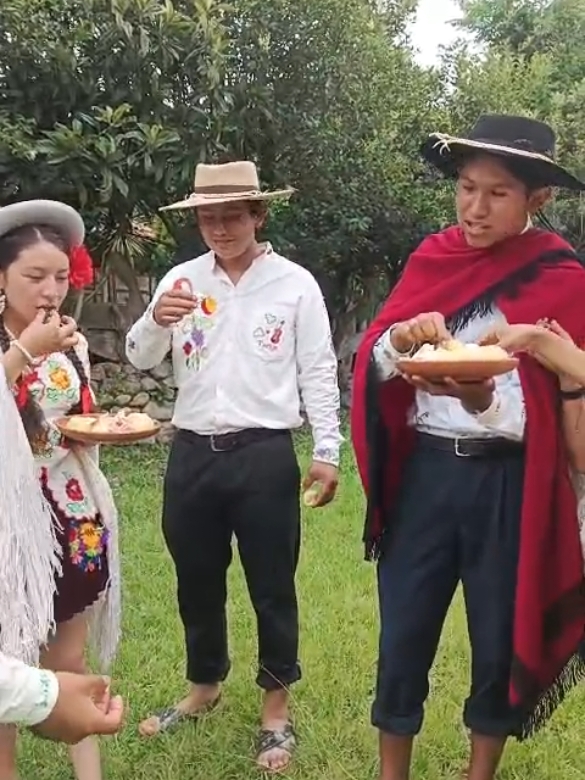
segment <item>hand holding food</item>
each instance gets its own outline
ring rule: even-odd
[[[331,464],[320,461],[314,460],[311,464],[303,481],[303,502],[306,507],[316,508],[324,506],[332,501],[335,495],[338,486],[339,476],[337,467]]]
[[[438,344],[451,340],[451,336],[447,329],[443,315],[438,312],[421,313],[416,317],[407,321],[399,323],[393,327],[390,338],[392,345],[397,352],[406,353],[416,346],[427,343],[432,344]]]
[[[156,323],[163,327],[169,327],[178,323],[186,316],[194,311],[196,305],[193,294],[188,289],[178,286],[162,294],[156,303],[153,310],[153,318]]]
[[[64,352],[78,343],[79,337],[77,331],[77,325],[71,317],[61,317],[55,309],[48,311],[44,309],[39,311],[36,317],[20,335],[19,342],[22,346],[33,357],[59,352]]]

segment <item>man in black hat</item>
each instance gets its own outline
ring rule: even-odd
[[[575,394],[562,396],[566,443],[557,417],[559,390],[555,377],[528,355],[521,356],[518,369],[486,380],[459,383],[447,377],[438,382],[399,374],[397,360],[412,355],[423,344],[440,345],[452,339],[473,344],[503,323],[531,323],[547,316],[560,321],[571,336],[585,337],[585,272],[571,247],[558,236],[532,227],[532,217],[547,203],[553,186],[582,191],[585,186],[553,161],[554,133],[548,125],[521,117],[483,116],[467,139],[433,134],[422,148],[426,159],[456,182],[458,225],[426,239],[410,258],[400,282],[365,335],[357,355],[353,388],[352,433],[358,464],[369,502],[365,535],[367,556],[377,558],[381,626],[377,686],[371,721],[380,733],[381,780],[408,780],[414,736],[421,730],[429,678],[443,623],[458,584],[462,582],[472,651],[471,687],[463,718],[472,736],[468,780],[493,780],[507,737],[528,737],[548,718],[568,687],[585,669],[577,651],[584,634],[583,571],[575,498],[569,479],[569,455],[583,463],[583,440],[575,432]]]

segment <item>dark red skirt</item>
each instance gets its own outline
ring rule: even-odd
[[[55,620],[57,624],[66,622],[87,609],[96,602],[105,589],[109,578],[107,551],[108,544],[107,533],[99,515],[95,518],[79,520],[65,516],[53,500],[50,490],[46,489],[43,492],[51,505],[59,522],[56,528],[57,538],[62,551],[61,558],[62,574],[56,578],[56,593],[54,599]]]

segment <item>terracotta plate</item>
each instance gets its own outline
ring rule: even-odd
[[[518,358],[511,357],[506,359],[483,361],[462,360],[444,361],[415,359],[411,358],[398,360],[396,365],[399,371],[409,376],[417,376],[430,380],[440,380],[447,377],[463,382],[480,381],[510,372],[518,366]]]
[[[56,426],[64,436],[71,440],[82,443],[89,444],[115,444],[119,445],[130,444],[146,439],[150,438],[158,433],[161,427],[159,423],[153,420],[151,428],[128,432],[118,433],[103,433],[86,431],[72,430],[69,426],[69,417],[61,417],[54,422]],[[88,414],[82,416],[94,418],[101,416],[96,414]],[[83,415],[74,415],[77,417]]]

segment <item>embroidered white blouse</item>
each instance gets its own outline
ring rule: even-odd
[[[171,350],[178,393],[173,420],[174,426],[203,435],[218,434],[250,428],[293,429],[302,425],[301,396],[314,434],[314,459],[337,465],[341,440],[339,418],[340,399],[337,378],[337,361],[333,346],[327,312],[322,293],[315,279],[307,270],[279,255],[268,245],[235,286],[210,252],[173,268],[161,281],[146,312],[128,332],[126,345],[128,359],[138,369],[147,370],[157,366]],[[158,297],[182,279],[186,280],[197,301],[196,310],[172,328],[159,327],[153,320],[152,311]]]
[[[71,447],[54,423],[57,418],[66,416],[79,401],[81,385],[79,377],[68,357],[62,353],[54,353],[33,363],[30,384],[30,392],[42,409],[49,431],[46,451],[35,455],[41,482],[48,487],[58,510],[67,517],[79,521],[95,519],[98,511],[91,489],[80,465],[76,449]],[[87,342],[82,336],[76,349],[89,379],[90,369]],[[99,448],[85,445],[84,450],[97,462]],[[89,558],[98,550],[89,548],[87,564],[91,565]],[[80,544],[85,550],[87,540],[80,538]],[[80,525],[80,533],[84,530]]]
[[[116,651],[120,628],[120,596],[117,519],[117,512],[107,480],[98,466],[98,447],[78,445],[65,439],[55,424],[55,420],[68,414],[78,404],[81,388],[80,379],[70,359],[63,353],[54,353],[35,360],[25,375],[29,391],[42,410],[48,430],[44,452],[36,453],[34,460],[35,469],[64,537],[66,548],[63,552],[74,566],[85,572],[102,570],[104,559],[107,555],[109,577],[106,598],[102,598],[94,604],[90,629],[90,641],[103,669],[107,668]],[[87,340],[81,335],[76,351],[89,378],[90,368]],[[3,558],[0,569],[5,565]]]

